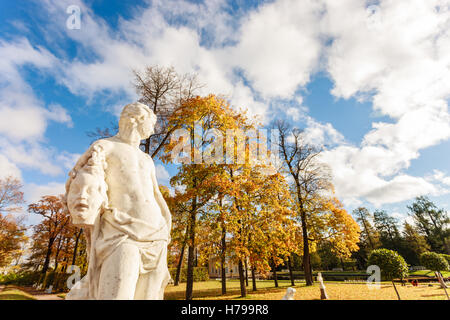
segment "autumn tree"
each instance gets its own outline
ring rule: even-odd
[[[23,250],[22,245],[26,242],[27,238],[25,234],[25,227],[21,223],[16,221],[12,215],[5,215],[7,216],[0,215],[0,267],[4,267],[10,264],[14,260],[18,261],[22,254]]]
[[[160,185],[161,192],[172,214],[172,220],[171,241],[169,251],[173,253],[178,253],[178,257],[175,258],[176,264],[176,270],[174,284],[176,286],[180,283],[180,279],[182,266],[184,260],[188,237],[188,217],[187,213],[189,209],[188,205],[184,201],[180,201],[184,194],[177,189],[175,189],[173,197],[167,188]]]
[[[158,117],[155,132],[147,139],[143,142],[144,152],[154,157],[157,155],[163,146],[169,139],[172,132],[178,128],[168,121],[174,112],[187,100],[194,97],[202,86],[199,82],[195,74],[189,74],[181,75],[177,73],[173,67],[163,67],[155,65],[148,66],[142,71],[133,71],[135,77],[134,84],[136,91],[140,97],[139,101],[149,106]]]
[[[230,245],[237,259],[245,265],[249,262],[251,270],[253,290],[256,290],[256,273],[265,274],[272,270],[275,282],[277,286],[276,268],[290,258],[291,253],[295,252],[298,247],[295,237],[294,222],[291,217],[289,188],[283,176],[275,171],[270,173],[267,165],[260,162],[243,168],[234,181],[235,196],[233,198],[233,209],[228,217],[228,229],[231,238]],[[246,292],[243,278],[241,280],[241,295],[245,296]],[[245,266],[246,274],[248,274],[248,266]]]
[[[0,180],[0,267],[2,267],[10,264],[13,259],[19,259],[23,250],[22,251],[22,246],[28,238],[25,235],[25,229],[20,218],[12,214],[20,210],[20,204],[24,203],[23,197],[22,186],[19,180],[12,177],[7,177]]]
[[[24,203],[22,188],[22,185],[18,179],[9,176],[0,180],[0,214],[5,214],[18,211],[21,208],[18,206]]]
[[[328,196],[323,199],[323,207],[321,208],[319,213],[313,216],[313,225],[311,235],[319,241],[327,240],[331,244],[332,250],[339,258],[349,258],[353,252],[359,249],[358,245],[360,232],[360,229],[357,223],[352,217],[344,208],[342,203],[335,196]],[[321,222],[315,222],[319,220]]]
[[[41,244],[45,243],[45,256],[41,272],[42,274],[41,279],[45,279],[52,255],[53,251],[56,246],[55,242],[70,222],[70,217],[63,204],[60,197],[56,196],[43,196],[38,202],[30,204],[28,207],[28,212],[40,215],[43,219],[39,224],[34,227],[33,240]]]
[[[169,140],[170,136],[176,128],[172,126],[169,129],[169,119],[174,111],[181,106],[184,101],[194,97],[203,86],[199,81],[196,73],[179,74],[172,66],[166,67],[157,65],[145,66],[142,70],[133,70],[133,85],[139,97],[139,102],[148,105],[157,116],[157,121],[154,133],[148,138],[142,141],[140,147],[145,153],[149,154],[153,158],[159,155],[163,147]],[[111,123],[110,127],[102,128],[97,128],[93,131],[86,132],[88,136],[96,140],[111,137],[118,133],[118,124]]]
[[[289,123],[282,121],[277,121],[276,126],[280,134],[280,142],[281,156],[284,166],[285,172],[290,176],[293,186],[292,190],[295,203],[295,210],[299,219],[301,224],[303,243],[303,265],[306,283],[308,286],[313,284],[312,270],[311,266],[310,255],[311,244],[309,232],[310,226],[310,219],[313,214],[308,208],[314,208],[313,202],[319,193],[331,189],[330,176],[325,166],[318,161],[318,157],[321,149],[308,143],[304,134],[301,130],[295,128],[291,130]]]
[[[178,195],[176,201],[184,203],[187,208],[185,212],[187,216],[187,236],[188,254],[186,299],[192,299],[194,257],[196,246],[196,237],[199,220],[205,208],[216,192],[216,184],[214,178],[219,169],[214,157],[223,157],[217,148],[223,144],[219,141],[220,135],[215,140],[210,134],[215,130],[224,131],[235,123],[236,116],[227,102],[223,99],[212,95],[205,97],[197,97],[186,100],[180,107],[173,112],[169,118],[167,129],[174,132],[178,129],[184,134],[179,137],[175,133],[170,142],[166,145],[165,154],[162,161],[169,162],[175,161],[182,162],[177,173],[171,180],[172,187],[183,187],[184,191]],[[183,150],[183,157],[180,161],[180,154]]]

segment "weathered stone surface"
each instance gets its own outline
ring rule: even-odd
[[[151,157],[139,149],[140,141],[151,135],[157,118],[148,107],[140,103],[133,103],[124,107],[119,122],[119,133],[113,137],[96,141],[90,147],[80,158],[70,173],[66,186],[66,203],[74,224],[84,227],[88,241],[89,253],[89,266],[87,275],[73,287],[65,299],[163,299],[164,290],[170,278],[167,266],[167,246],[170,241],[171,215],[166,203],[160,192],[156,178],[155,166]]]

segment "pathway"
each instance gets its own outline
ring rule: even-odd
[[[22,290],[32,295],[38,300],[65,300],[60,297],[57,296],[57,294],[53,294],[47,293],[44,291],[36,290],[35,288],[31,287],[21,287],[21,291]]]

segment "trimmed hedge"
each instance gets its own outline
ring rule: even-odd
[[[41,274],[40,272],[24,271],[23,272],[13,273],[9,273],[5,275],[0,275],[0,284],[13,284],[23,286],[30,286],[39,281]]]
[[[31,286],[38,283],[42,280],[42,273],[39,271],[35,272],[31,271],[26,271],[22,272],[16,273],[11,273],[4,275],[0,275],[0,284],[8,285],[9,284],[23,286]],[[67,287],[67,279],[74,273],[64,273],[60,272],[56,273],[50,270],[47,274],[45,281],[45,287],[47,288],[51,285],[53,285],[53,290],[58,291],[70,291]]]
[[[449,265],[450,265],[450,255],[446,254],[441,254],[442,257],[446,259]]]
[[[395,251],[386,249],[376,249],[371,252],[368,259],[368,265],[375,265],[379,267],[381,272],[381,276],[385,279],[390,280],[397,278],[404,279],[408,274],[408,266],[403,257]]]
[[[421,254],[420,259],[421,264],[427,268],[428,269],[434,271],[445,271],[449,270],[449,264],[446,259],[446,258],[441,255],[434,252],[425,252]]]
[[[208,268],[204,267],[194,267],[194,281],[205,281],[209,280],[209,275]],[[183,268],[181,269],[180,278],[180,282],[186,282],[187,276],[187,268]],[[176,274],[176,268],[169,268],[169,271],[173,280],[175,280]]]

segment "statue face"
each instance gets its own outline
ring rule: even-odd
[[[142,138],[143,139],[147,139],[154,131],[155,122],[153,118],[151,118],[149,114],[146,112],[144,113],[143,113],[137,117],[138,129],[139,133]]]
[[[75,177],[70,186],[67,198],[67,205],[74,224],[79,224],[90,225],[94,224],[96,218],[99,213],[102,203],[106,200],[102,192],[102,185],[105,181],[102,181],[96,176],[84,170],[80,170]]]

